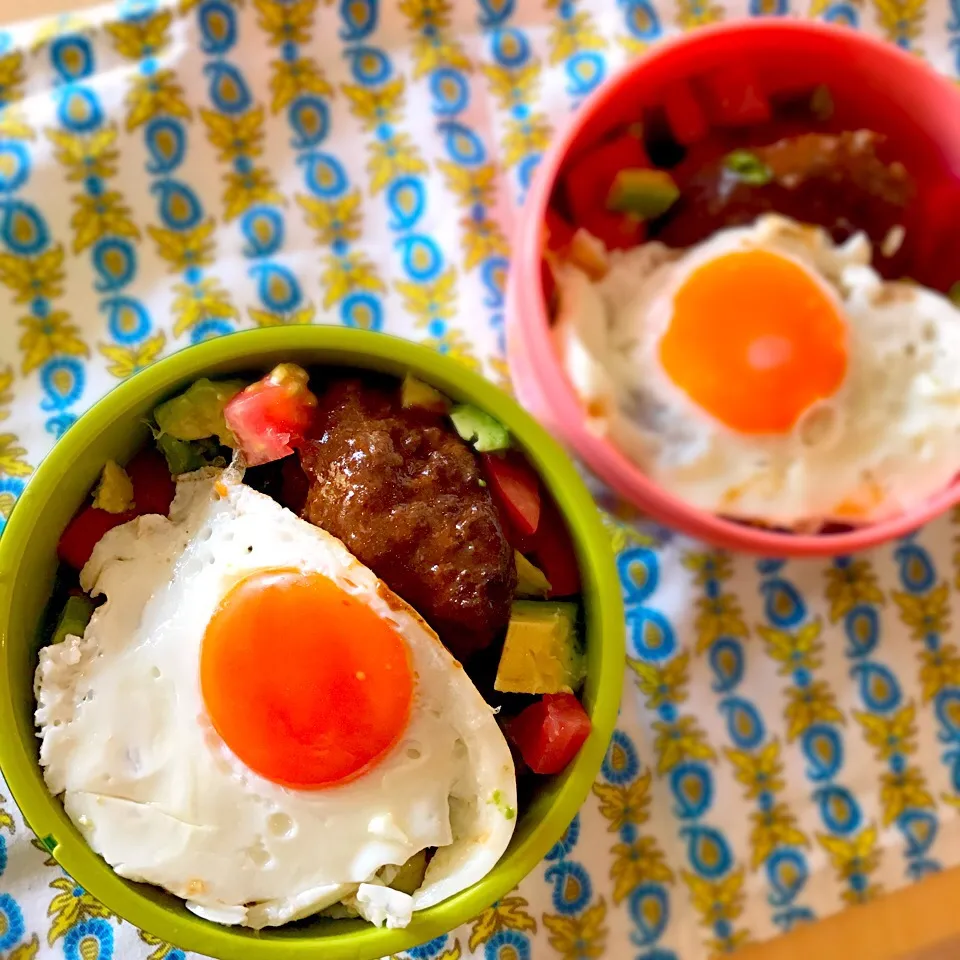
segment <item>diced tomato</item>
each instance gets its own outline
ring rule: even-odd
[[[561,251],[569,245],[576,228],[551,207],[547,209],[545,216],[546,234],[546,248],[553,251]]]
[[[305,504],[309,490],[309,480],[300,463],[298,457],[291,457],[283,460],[281,471],[281,504],[299,515]]]
[[[551,586],[550,597],[564,597],[576,595],[580,590],[580,580],[578,562],[568,531],[559,510],[553,501],[547,497],[542,506],[540,520],[536,534],[532,539],[531,549],[537,566],[542,570]]]
[[[484,454],[483,459],[493,495],[501,504],[511,523],[521,535],[530,535],[536,533],[540,521],[541,503],[538,477],[519,455],[508,452],[504,455]]]
[[[703,88],[707,96],[709,118],[715,125],[737,127],[767,123],[771,118],[771,106],[753,69],[748,64],[731,64],[707,74],[702,80]]]
[[[167,515],[175,494],[175,485],[164,457],[156,450],[148,446],[135,455],[124,468],[133,483],[134,515],[155,514]]]
[[[639,219],[620,213],[597,207],[579,221],[579,225],[603,243],[608,250],[621,249],[628,249],[642,243],[646,235],[645,224]]]
[[[287,456],[302,443],[314,419],[317,400],[308,387],[308,375],[303,369],[293,364],[281,364],[265,377],[247,387],[230,400],[224,410],[224,416],[249,466],[264,464]]]
[[[687,146],[705,138],[709,131],[708,121],[706,113],[689,84],[682,81],[669,86],[663,96],[663,106],[669,127],[673,136],[678,143]]]
[[[571,212],[576,225],[589,228],[587,221],[596,212],[606,212],[607,197],[616,174],[621,170],[627,168],[647,167],[651,165],[642,141],[629,133],[625,133],[591,150],[574,163],[564,177],[564,184]]]
[[[540,700],[526,708],[514,719],[507,724],[507,734],[519,750],[524,761],[533,772],[539,774],[556,774],[562,772],[572,761],[586,740],[591,730],[591,721],[578,699],[573,694],[552,694],[543,696]]]
[[[135,518],[136,514],[132,511],[119,514],[111,513],[88,505],[75,515],[62,534],[58,544],[58,556],[65,563],[79,571],[89,559],[95,545],[108,531],[119,525]]]

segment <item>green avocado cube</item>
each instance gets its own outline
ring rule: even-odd
[[[510,438],[507,429],[490,415],[476,407],[468,404],[454,406],[450,414],[450,418],[459,436],[467,442],[472,444],[478,452],[492,452],[509,448]]]
[[[401,404],[404,409],[422,409],[433,413],[444,414],[450,409],[450,400],[432,386],[408,374],[403,380],[401,388]]]
[[[517,575],[517,585],[514,594],[519,597],[544,598],[549,595],[551,585],[542,571],[518,551],[515,551],[515,563]]]
[[[162,403],[154,410],[154,418],[161,434],[168,434],[176,439],[186,441],[199,440],[216,436],[222,444],[233,447],[235,440],[224,419],[224,407],[247,384],[240,380],[217,381],[201,378],[193,383],[185,392]]]
[[[411,895],[423,884],[427,866],[426,851],[422,849],[399,867],[393,878],[387,885],[393,889]]]
[[[95,492],[93,506],[110,513],[119,514],[127,512],[134,507],[134,491],[132,482],[125,470],[112,460],[108,460],[103,467],[100,480]]]
[[[60,643],[69,635],[82,637],[92,615],[94,608],[93,602],[85,595],[71,595],[67,599],[51,638],[51,643]]]
[[[670,209],[680,196],[680,190],[670,174],[663,170],[638,168],[629,168],[618,171],[611,186],[607,200],[607,207],[618,212],[632,214],[644,220],[653,220],[661,216]]]
[[[517,600],[512,607],[511,616],[494,686],[498,692],[535,695],[576,692],[585,677],[585,660],[582,642],[577,631],[578,613],[577,603],[567,602]]]

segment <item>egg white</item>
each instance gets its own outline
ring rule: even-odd
[[[794,529],[834,520],[851,523],[871,522],[901,513],[945,487],[960,470],[960,312],[941,294],[910,284],[884,282],[870,266],[871,249],[863,234],[838,247],[823,230],[770,214],[748,227],[729,228],[686,251],[671,250],[656,242],[611,255],[610,273],[595,283],[570,263],[557,268],[560,308],[554,330],[555,343],[569,379],[586,408],[591,429],[609,438],[656,482],[696,507],[730,516]],[[674,296],[693,271],[709,260],[744,249],[764,249],[794,261],[835,304],[847,327],[848,370],[838,393],[806,410],[789,434],[747,435],[732,430],[700,407],[666,375],[659,361],[659,343],[671,320]]]
[[[310,915],[345,898],[370,906],[371,919],[402,926],[412,911],[439,902],[480,880],[501,857],[515,829],[516,783],[511,753],[487,703],[425,622],[331,536],[241,483],[224,483],[227,474],[208,469],[180,479],[169,519],[151,514],[114,529],[101,540],[81,575],[81,585],[93,596],[106,595],[83,635],[42,649],[36,678],[41,757],[46,782],[91,846],[122,876],[160,886],[185,899],[190,910],[211,920],[260,928]],[[416,677],[414,707],[403,741],[374,769],[347,785],[316,791],[295,790],[275,785],[247,769],[219,738],[206,715],[199,682],[200,648],[205,626],[228,588],[253,571],[280,566],[322,573],[359,598],[407,640]],[[372,891],[382,866],[402,863],[426,847],[438,847],[421,887],[412,898]],[[277,630],[297,629],[295,624],[277,624]]]

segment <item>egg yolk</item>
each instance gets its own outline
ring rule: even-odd
[[[704,410],[733,430],[745,434],[788,433],[813,402],[833,395],[843,382],[847,364],[845,322],[831,299],[808,272],[792,261],[762,249],[725,254],[694,269],[675,295],[672,319],[660,342],[660,363],[670,379]]]
[[[294,788],[315,789],[351,781],[379,763],[399,740],[408,725],[414,690],[414,678],[407,642],[364,603],[321,574],[283,569],[257,572],[235,584],[223,598],[207,626],[202,643],[200,673],[202,694],[212,725],[237,757],[256,773],[273,782]]]

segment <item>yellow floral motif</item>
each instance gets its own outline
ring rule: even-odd
[[[685,690],[688,680],[689,653],[684,651],[666,663],[658,664],[628,657],[627,663],[637,676],[637,685],[646,698],[646,708],[654,710],[666,703],[678,704],[684,701],[687,695]]]
[[[24,257],[8,254],[0,254],[0,282],[15,292],[14,303],[28,303],[38,297],[53,299],[63,294],[64,273],[63,269],[64,251],[62,245],[58,244],[45,252],[34,257]]]
[[[33,140],[36,136],[35,132],[26,121],[24,108],[19,105],[0,106],[0,137],[13,140]]]
[[[8,829],[12,835],[16,830],[15,823],[11,814],[3,808],[3,804],[7,802],[7,798],[0,794],[0,830],[4,829]]]
[[[461,331],[450,329],[439,336],[428,337],[423,341],[425,345],[475,371],[481,370],[481,365],[474,352],[470,340],[464,336]]]
[[[490,206],[495,202],[497,185],[497,167],[490,163],[472,168],[448,161],[440,160],[437,165],[444,176],[448,189],[456,195],[460,204],[468,208],[477,205]]]
[[[654,743],[654,750],[658,758],[657,772],[660,776],[668,773],[681,763],[690,759],[709,760],[716,760],[716,755],[712,747],[706,742],[705,736],[693,716],[682,716],[674,722],[655,721],[653,727],[656,732]]]
[[[122,379],[128,377],[149,365],[159,356],[165,344],[165,335],[161,331],[138,345],[126,347],[112,344],[103,344],[99,346],[99,352],[110,361],[107,367],[107,372],[116,377]]]
[[[740,602],[733,593],[722,593],[715,597],[705,596],[698,598],[696,606],[698,611],[694,626],[697,636],[697,654],[708,651],[719,638],[724,637],[745,638],[748,634],[748,629],[743,617]]]
[[[419,283],[408,281],[398,281],[393,285],[403,298],[405,309],[416,316],[418,325],[423,326],[433,319],[451,319],[456,313],[456,273],[453,267],[448,267],[440,277],[429,283]]]
[[[37,934],[33,934],[29,940],[21,943],[7,955],[7,960],[34,960],[38,954],[39,946],[39,939]]]
[[[21,99],[23,95],[22,87],[24,82],[23,63],[23,52],[18,50],[0,57],[0,106],[5,106]]]
[[[504,162],[508,167],[512,167],[529,154],[544,151],[549,145],[552,134],[552,129],[544,114],[535,114],[526,119],[509,121],[506,132],[501,140],[504,153]]]
[[[401,0],[399,5],[401,12],[407,17],[411,30],[418,32],[413,41],[414,78],[418,78],[439,68],[446,67],[467,72],[472,71],[472,64],[460,44],[445,33],[451,22],[450,16],[451,4],[446,0]]]
[[[678,4],[677,21],[681,29],[687,30],[721,20],[724,15],[723,5],[706,3],[701,0],[679,0]]]
[[[524,106],[535,100],[540,76],[541,67],[538,61],[534,60],[522,67],[513,69],[497,65],[484,64],[482,70],[488,81],[491,93],[498,102],[500,109],[507,111],[516,106]]]
[[[145,960],[165,960],[176,948],[151,934],[141,930],[138,934],[141,940],[147,945],[156,948],[148,956]]]
[[[321,70],[311,58],[301,58],[291,62],[280,60],[274,62],[272,66],[273,73],[269,84],[272,96],[271,111],[276,113],[288,106],[296,97],[307,93],[319,96],[333,96],[334,90]]]
[[[550,932],[548,939],[550,944],[560,955],[563,960],[598,960],[604,955],[607,933],[605,924],[606,914],[606,902],[602,899],[578,916],[544,915],[543,919],[544,925]]]
[[[48,917],[53,918],[48,932],[48,943],[50,947],[72,927],[81,922],[94,918],[109,919],[113,916],[110,911],[68,877],[58,877],[48,885],[59,892],[50,902],[47,913]]]
[[[757,870],[779,846],[808,847],[810,843],[806,835],[798,828],[796,819],[785,803],[776,803],[767,810],[759,810],[752,813],[751,818],[753,825],[750,836],[750,843],[752,851],[752,869]]]
[[[689,889],[694,907],[700,915],[702,925],[711,927],[720,921],[732,921],[739,917],[743,910],[744,902],[743,882],[745,872],[742,868],[715,882],[687,871],[682,871],[681,875]]]
[[[830,857],[832,865],[842,880],[848,880],[854,876],[868,877],[878,868],[880,860],[880,851],[876,848],[877,840],[877,830],[875,824],[863,829],[856,838],[850,839],[827,835],[819,835],[817,840]],[[849,890],[844,892],[843,899],[849,903],[859,903],[871,899],[882,891],[879,886],[868,884],[863,891]]]
[[[784,714],[787,725],[787,739],[790,743],[816,723],[845,723],[844,717],[836,705],[835,696],[825,681],[818,680],[805,687],[793,687],[787,690],[787,704]]]
[[[224,191],[223,199],[225,220],[230,221],[243,213],[255,204],[285,204],[285,198],[276,188],[276,181],[266,167],[257,167],[245,173],[230,170],[223,176],[227,185]]]
[[[193,115],[186,102],[183,89],[177,81],[174,71],[170,69],[165,69],[148,76],[136,76],[125,99],[128,109],[126,128],[131,131],[159,115],[166,115],[188,119]]]
[[[463,244],[464,248],[464,269],[469,271],[491,256],[506,256],[509,250],[506,239],[497,222],[488,218],[478,220],[468,215],[459,221],[464,232]]]
[[[355,240],[360,236],[361,218],[361,195],[359,189],[334,200],[324,200],[312,196],[298,195],[295,200],[303,208],[308,226],[315,230],[317,243],[321,245],[330,245],[339,240],[348,241]]]
[[[81,182],[90,177],[109,178],[117,172],[116,163],[119,155],[116,148],[117,128],[112,124],[86,136],[53,129],[47,131],[47,135],[56,148],[55,157],[57,162],[68,168],[67,180]]]
[[[514,894],[503,898],[481,913],[472,923],[472,928],[468,943],[469,950],[475,951],[498,932],[505,929],[523,932],[536,932],[537,926],[535,919],[528,912],[528,902],[522,897]]]
[[[46,18],[41,21],[30,43],[30,49],[32,53],[36,53],[53,40],[69,34],[75,34],[88,35],[92,32],[89,20],[73,14],[62,14],[58,16]]]
[[[863,728],[865,737],[868,743],[875,748],[878,761],[886,761],[896,754],[907,754],[915,752],[916,748],[915,738],[917,733],[915,722],[915,707],[911,702],[893,715],[888,717],[862,712],[855,712],[854,716]]]
[[[279,46],[285,43],[304,44],[310,41],[310,32],[313,22],[318,0],[294,0],[294,2],[283,2],[283,0],[253,0],[260,15],[259,25],[268,35],[272,44]]]
[[[651,772],[647,770],[629,785],[619,785],[599,783],[594,784],[593,791],[600,801],[600,813],[609,821],[608,832],[618,833],[626,824],[640,825],[647,821],[649,816]]]
[[[264,120],[264,109],[259,106],[237,116],[233,116],[202,108],[200,114],[207,128],[209,141],[219,150],[217,160],[228,163],[241,156],[258,156],[262,153],[264,134],[263,124]]]
[[[500,388],[510,396],[514,396],[513,388],[508,366],[504,358],[497,356],[489,356],[487,360],[491,372],[488,378],[495,382]]]
[[[342,90],[350,102],[351,112],[362,121],[365,129],[371,132],[381,125],[394,123],[398,120],[403,106],[405,87],[403,77],[398,76],[393,80],[376,89],[354,85],[343,85]]]
[[[884,596],[877,583],[877,578],[869,561],[863,560],[852,560],[844,567],[831,566],[824,572],[827,582],[826,597],[830,604],[829,615],[831,622],[837,622],[859,604],[884,604]]]
[[[923,703],[927,703],[946,687],[953,686],[960,686],[960,656],[955,645],[945,644],[934,650],[923,649],[920,655],[922,665],[919,676],[921,685]]]
[[[166,10],[144,19],[118,20],[106,23],[106,29],[112,37],[115,49],[120,55],[137,61],[158,55],[170,43],[169,30],[172,20],[172,11]]]
[[[711,581],[721,582],[729,578],[732,574],[732,563],[728,554],[718,551],[688,553],[683,556],[682,561],[683,566],[694,573],[694,582],[697,586],[704,587]]]
[[[370,146],[370,158],[367,164],[367,170],[371,177],[370,192],[375,195],[399,175],[427,173],[428,168],[408,134],[402,133],[393,133],[387,140],[373,142]]]
[[[27,374],[57,354],[63,354],[85,357],[89,356],[89,350],[85,343],[80,339],[78,327],[70,322],[70,315],[64,311],[53,311],[45,317],[28,316],[20,319],[19,324],[26,329],[19,341],[19,347],[24,355],[21,368],[22,374]]]
[[[189,330],[206,319],[236,319],[239,313],[230,301],[229,295],[217,281],[211,278],[207,278],[194,285],[179,283],[174,285],[173,290],[176,296],[172,305],[172,312],[176,318],[173,331],[175,337]]]
[[[630,547],[635,546],[655,547],[659,544],[656,539],[648,533],[642,532],[629,525],[629,520],[637,519],[633,517],[621,519],[612,517],[604,513],[602,519],[610,537],[612,550],[615,554],[623,551]]]
[[[880,799],[883,810],[883,825],[887,826],[894,822],[906,809],[931,808],[935,806],[935,801],[926,788],[926,780],[919,767],[909,767],[899,773],[889,772],[882,774]]]
[[[590,15],[583,11],[578,11],[566,19],[559,19],[554,23],[549,40],[550,48],[549,63],[554,64],[562,62],[580,51],[605,49],[606,44],[603,38],[597,31]]]
[[[765,644],[768,655],[782,665],[778,669],[779,675],[789,675],[798,669],[815,670],[823,664],[820,655],[823,649],[823,644],[820,639],[822,623],[819,617],[800,627],[795,633],[763,625],[758,625],[757,630]]]
[[[30,841],[31,845],[42,855],[45,857],[44,862],[44,866],[58,868],[58,863],[52,856],[39,838],[33,836]]]
[[[922,640],[930,633],[946,633],[950,628],[949,611],[949,588],[947,582],[943,582],[924,595],[918,595],[902,592],[893,592],[893,599],[899,608],[902,621],[910,628],[913,639]]]
[[[648,50],[650,46],[649,42],[635,37],[631,35],[625,35],[617,38],[619,44],[629,57],[633,58],[642,54]]]
[[[461,948],[459,939],[455,939],[452,946],[436,957],[436,960],[461,960]]]
[[[74,253],[79,253],[106,236],[120,236],[135,239],[140,238],[140,232],[132,221],[130,210],[118,191],[108,191],[98,195],[76,194],[73,199],[77,207],[70,221],[72,228],[76,231],[73,246]]]
[[[674,883],[674,874],[665,861],[665,857],[654,838],[649,836],[640,836],[632,844],[622,843],[615,844],[611,851],[615,859],[611,867],[610,875],[614,885],[613,894],[614,903],[618,905],[639,885],[647,882],[658,883]]]
[[[756,799],[764,792],[777,793],[784,788],[783,767],[780,757],[780,742],[774,739],[755,753],[728,748],[724,752],[733,765],[736,780],[747,788],[746,799]]]
[[[212,218],[187,231],[178,231],[152,226],[145,228],[156,244],[158,254],[167,262],[171,273],[181,273],[188,268],[208,265],[213,262],[214,245],[212,238],[215,227],[215,222]]]
[[[260,327],[272,326],[303,325],[312,323],[316,312],[314,305],[310,304],[298,310],[287,314],[279,314],[257,308],[249,307],[250,318]]]
[[[384,293],[386,288],[383,282],[376,273],[376,268],[369,258],[361,253],[355,252],[342,256],[328,256],[325,260],[325,265],[321,275],[321,282],[326,289],[324,307],[328,308],[337,303],[352,292],[359,290]]]
[[[13,394],[9,392],[12,386],[14,378],[14,372],[13,367],[9,366],[0,370],[0,422],[9,416],[9,411],[3,409],[3,407],[11,404],[13,400]],[[0,804],[4,801],[0,796]]]
[[[27,453],[26,449],[17,445],[18,439],[14,434],[0,434],[0,474],[5,474],[14,477],[24,477],[30,475],[32,468],[23,458]],[[2,826],[2,820],[0,820],[0,826]]]
[[[913,48],[915,42],[921,35],[926,9],[926,0],[874,0],[878,22],[890,41]]]

